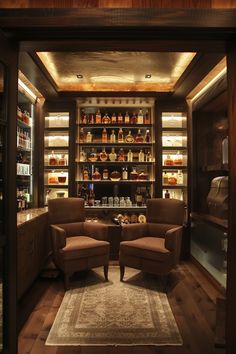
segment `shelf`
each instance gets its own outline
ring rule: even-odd
[[[49,128],[45,128],[45,132],[68,132],[69,130],[69,128],[67,127],[51,127]]]
[[[181,151],[187,150],[187,146],[162,146],[162,151],[170,151],[174,150]]]
[[[135,211],[142,210],[146,210],[147,207],[145,206],[123,206],[125,207],[117,206],[85,206],[85,209],[92,210],[137,210]]]
[[[52,151],[56,150],[54,151],[59,150],[64,150],[68,151],[69,147],[70,146],[47,146],[43,149],[47,150],[51,150]]]
[[[17,146],[17,150],[20,151],[27,152],[31,152],[31,149],[27,149],[20,146]]]
[[[79,183],[83,183],[102,184],[139,184],[141,183],[146,184],[150,184],[154,182],[153,180],[121,180],[117,181],[105,180],[78,180],[75,182]]]
[[[180,165],[176,166],[178,165],[171,166],[167,165],[169,166],[163,165],[162,168],[164,170],[183,170],[185,169],[186,171],[187,167],[186,165]]]
[[[153,162],[141,162],[133,161],[135,162],[121,161],[111,161],[107,160],[109,161],[98,161],[94,162],[90,161],[82,161],[84,162],[78,161],[74,161],[76,162],[83,165],[108,165],[106,164],[113,165],[134,165],[132,166],[141,165],[152,165],[155,163]]]
[[[56,166],[50,165],[46,165],[48,166],[44,166],[44,170],[62,170],[70,168],[67,166],[69,165],[62,165],[58,166],[57,164]]]
[[[68,189],[68,184],[63,185],[61,184],[45,184],[44,187],[49,188],[61,188]]]
[[[165,189],[180,189],[187,188],[187,185],[162,185],[162,188]]]
[[[151,124],[116,124],[89,124],[77,123],[79,122],[75,123],[80,126],[82,128],[105,128],[103,127],[111,128],[124,128],[122,129],[129,128],[151,128],[154,126]]]
[[[22,128],[27,129],[31,129],[31,126],[18,119],[17,120],[17,125]]]
[[[125,147],[131,147],[129,148],[136,147],[151,147],[154,143],[155,142],[149,143],[104,143],[100,142],[88,143],[81,143],[77,142],[75,143],[81,145],[79,146],[90,147]]]
[[[192,219],[200,220],[208,222],[212,224],[221,227],[219,228],[227,229],[228,227],[228,221],[208,214],[199,213],[197,212],[192,212],[191,215]]]
[[[163,126],[162,131],[163,132],[186,132],[187,130],[187,128],[179,127],[170,127],[164,128]]]

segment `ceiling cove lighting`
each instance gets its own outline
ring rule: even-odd
[[[32,99],[35,99],[33,100],[37,101],[37,97],[24,83],[21,79],[18,79],[18,85],[30,95]]]
[[[226,67],[223,69],[211,80],[194,96],[191,101],[193,102],[197,99],[205,92],[218,80],[223,76],[225,75],[227,71],[227,67]]]

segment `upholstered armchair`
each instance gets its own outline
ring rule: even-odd
[[[184,219],[184,202],[179,200],[171,199],[165,199],[157,198],[147,200],[147,223],[141,224],[128,224],[122,226],[122,241],[120,244],[120,254],[119,258],[120,270],[120,279],[123,280],[126,266],[141,270],[147,272],[159,275],[167,275],[177,264],[179,260],[181,245],[182,231]]]
[[[104,266],[104,275],[106,280],[108,280],[109,244],[107,240],[108,236],[108,228],[105,224],[85,222],[84,200],[80,198],[57,198],[48,201],[49,220],[50,226],[53,254],[53,258],[56,265],[64,274],[65,284],[66,290],[69,286],[69,278],[74,272],[94,268],[100,266]]]

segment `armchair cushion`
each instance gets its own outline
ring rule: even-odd
[[[147,236],[148,233],[147,224],[126,224],[122,225],[122,232],[121,239],[124,240],[129,241],[133,240]]]
[[[165,247],[165,239],[161,238],[153,237],[145,237],[130,241],[122,241],[120,245],[121,249],[122,252],[124,256],[132,256],[142,258],[150,259],[156,261],[165,262],[170,256],[171,252],[167,249]]]
[[[60,251],[63,256],[64,260],[69,260],[76,259],[84,257],[91,257],[95,256],[104,255],[109,251],[109,243],[105,241],[101,241],[85,236],[74,236],[70,237],[67,237],[65,247],[62,249]]]

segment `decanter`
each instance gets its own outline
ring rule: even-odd
[[[54,153],[54,152],[53,150],[50,156],[49,154],[49,165],[57,165],[58,163],[58,158]]]
[[[139,143],[143,143],[144,141],[144,139],[141,133],[141,129],[138,129],[138,132],[135,138],[135,142]]]
[[[130,132],[126,135],[125,140],[126,143],[133,143],[134,142],[134,138],[132,134],[131,135],[131,131],[128,131]]]
[[[109,157],[110,161],[116,161],[117,155],[115,152],[115,150],[116,149],[112,148],[111,153],[110,152]]]
[[[101,161],[106,161],[108,158],[108,156],[105,150],[105,146],[102,151],[103,152],[100,152],[99,156]]]
[[[92,180],[101,180],[101,175],[98,169],[99,168],[95,168],[95,170],[93,174],[92,175]]]
[[[111,120],[107,113],[106,112],[102,119],[102,123],[105,124],[110,124],[111,122]]]
[[[138,172],[136,171],[136,167],[133,167],[133,169],[130,174],[130,180],[137,180],[138,178]]]

